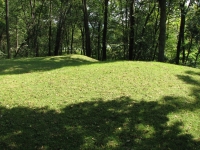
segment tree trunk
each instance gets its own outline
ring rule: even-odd
[[[70,51],[71,55],[73,53],[73,49],[74,35],[75,25],[71,24],[73,25],[70,27],[72,27],[71,32],[71,41],[70,45],[71,53]]]
[[[159,38],[159,42],[158,49],[159,47],[158,60],[160,62],[164,62],[164,54],[165,50],[166,38],[166,0],[159,0],[160,14],[160,29]]]
[[[60,48],[61,40],[62,27],[61,23],[62,25],[61,21],[61,17],[58,23],[57,28],[56,40],[54,52],[54,56],[58,56]]]
[[[39,35],[40,37],[40,32],[39,31],[41,30],[41,26],[42,22],[41,21],[41,17],[43,10],[43,9],[45,6],[45,1],[42,1],[41,7],[40,7],[37,20],[37,25],[34,27],[36,28],[35,33],[35,39],[36,53],[36,57],[39,57],[39,47],[40,43],[38,39]]]
[[[130,3],[130,24],[129,39],[129,60],[133,60],[133,52],[135,40],[134,35],[134,30],[135,22],[135,18],[134,14],[135,16],[134,12],[135,14],[134,10],[135,6],[134,7],[135,3],[135,0],[131,0]]]
[[[15,54],[17,52],[19,43],[18,32],[18,17],[16,17],[16,47]]]
[[[145,36],[146,26],[147,24],[150,18],[150,17],[154,11],[156,7],[156,3],[154,3],[154,5],[152,9],[151,8],[151,11],[149,7],[149,12],[146,17],[145,22],[143,26],[142,31],[140,37],[141,38],[143,38],[144,34]],[[136,57],[136,60],[139,60],[141,56],[143,50],[142,45],[142,44],[140,41],[138,47],[138,52],[136,53],[138,53]]]
[[[48,56],[51,56],[51,49],[52,35],[52,18],[51,20],[52,16],[52,0],[50,0],[49,14],[49,38],[48,49],[49,47],[48,52]]]
[[[30,0],[30,7],[31,13],[30,11],[31,15],[31,20],[32,18],[31,25],[31,30],[30,28],[31,32],[31,48],[35,54],[36,58],[38,54],[37,49],[37,32],[36,34],[37,30],[37,27],[35,27],[39,24],[36,24],[36,18],[37,20],[36,16],[35,1],[36,0]],[[28,57],[28,52],[27,55]]]
[[[159,18],[159,14],[157,14],[155,24],[154,22],[153,35],[152,33],[153,37],[152,35],[153,42],[152,43],[152,47],[151,58],[152,56],[151,60],[154,61],[155,60],[158,47],[158,43],[157,36],[156,36],[159,29],[158,24],[157,26]]]
[[[104,0],[104,10],[105,8],[104,13],[104,26],[103,30],[102,45],[102,60],[105,61],[107,57],[106,54],[107,40],[107,28],[108,14],[108,0]]]
[[[175,61],[176,59],[176,64],[179,64],[181,49],[184,47],[182,47],[184,43],[183,44],[184,38],[185,23],[185,18],[186,20],[185,16],[186,14],[185,10],[184,6],[185,8],[185,3],[181,4],[181,16],[180,27],[177,46],[176,58]]]
[[[153,55],[152,60],[153,62],[155,59],[158,46],[158,43],[156,43],[156,46],[155,46]]]
[[[91,57],[91,44],[90,46],[91,43],[90,38],[90,34],[88,22],[88,16],[87,7],[86,0],[82,0],[83,6],[84,20],[85,35],[85,40],[86,52],[86,56]]]
[[[6,0],[6,31],[7,45],[7,51],[8,55],[7,53],[7,58],[10,59],[11,58],[10,43],[9,27],[9,0]]]
[[[187,64],[189,56],[191,52],[192,42],[193,44],[193,38],[191,34],[191,36],[189,46],[187,55],[185,60],[185,64]]]
[[[198,51],[196,55],[195,62],[194,66],[195,65],[194,67],[196,67],[198,59],[200,52],[200,48],[199,46]]]
[[[101,60],[100,54],[101,44],[101,21],[99,21],[98,26],[98,42],[97,53],[98,57],[97,55],[98,60]]]
[[[126,0],[126,4],[125,17],[126,18],[125,22],[125,26],[124,39],[124,59],[128,59],[127,52],[128,54],[128,41],[129,37],[127,36],[128,30],[128,25],[129,25],[128,21],[129,23],[128,18],[128,9],[127,4],[128,6],[128,0]]]
[[[58,22],[57,25],[56,41],[54,50],[54,54],[55,56],[59,55],[59,52],[62,46],[62,40],[63,36],[64,26],[66,20],[66,16],[69,12],[71,8],[72,5],[68,6],[70,7],[65,6],[63,6],[67,8],[61,8],[60,17]],[[61,52],[62,54],[62,51]]]
[[[128,28],[128,0],[126,0],[125,9],[125,21],[124,18],[124,14],[121,15],[122,24],[123,28],[122,33],[123,31],[123,57],[125,61],[127,58],[128,43],[128,41],[129,37],[127,36]],[[123,2],[121,2],[125,0],[120,0],[121,6],[121,11],[123,11],[124,7],[122,5]]]
[[[85,41],[84,28],[81,27],[80,29],[81,31],[82,45],[82,49],[81,54],[86,55],[85,48]]]
[[[2,42],[3,36],[3,31],[4,33],[3,29],[0,33],[0,49],[3,50]]]
[[[185,51],[185,38],[183,33],[182,42],[182,62],[184,65],[186,56]]]

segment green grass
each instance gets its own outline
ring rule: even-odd
[[[66,149],[70,150],[87,149],[136,150],[145,149],[160,149],[164,150],[175,149],[200,149],[200,70],[192,68],[156,62],[134,62],[130,61],[108,62],[99,62],[93,59],[78,55],[67,55],[69,56],[47,57],[7,60],[0,60],[0,149],[48,149]]]

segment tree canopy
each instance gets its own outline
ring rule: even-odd
[[[119,59],[140,60],[150,61],[154,60],[159,61],[166,61],[178,64],[180,63],[189,65],[198,63],[200,35],[200,29],[199,25],[200,19],[199,2],[195,0],[168,0],[164,1],[156,0],[90,0],[88,1],[84,0],[80,1],[76,0],[37,0],[17,0],[13,1],[5,0],[0,1],[0,13],[2,17],[0,19],[0,50],[9,57],[20,57],[58,55],[65,53],[76,53],[86,55],[101,60]]]

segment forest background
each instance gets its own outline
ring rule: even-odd
[[[188,65],[196,67],[199,63],[200,45],[200,11],[199,7],[200,3],[198,0],[86,0],[17,0],[13,1],[5,0],[0,0],[0,52],[1,57],[13,58],[20,57],[28,57],[51,56],[61,55],[65,53],[70,54],[82,54],[100,60],[131,60],[168,62],[172,63]]]

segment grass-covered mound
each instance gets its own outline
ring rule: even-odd
[[[112,62],[99,62],[90,58],[78,55],[71,55],[67,56],[6,60],[0,60],[0,149],[88,149],[158,149],[200,149],[200,70],[186,67],[154,62],[134,62],[130,61]]]

